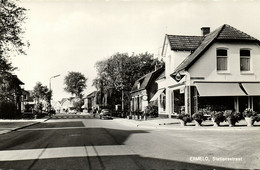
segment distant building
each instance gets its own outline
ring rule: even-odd
[[[62,106],[60,101],[51,101],[51,104],[52,108],[57,112],[55,113],[60,113],[61,111]]]
[[[60,111],[61,113],[65,113],[70,111],[72,109],[70,108],[74,108],[73,107],[72,101],[68,98],[63,98],[60,103],[61,104]]]

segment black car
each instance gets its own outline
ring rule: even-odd
[[[110,110],[108,109],[102,109],[100,115],[99,113],[100,119],[112,119],[112,114]]]

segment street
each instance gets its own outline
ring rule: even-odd
[[[201,130],[183,130],[151,129],[124,125],[115,120],[103,120],[92,118],[89,116],[80,116],[76,115],[71,117],[58,115],[45,122],[9,133],[0,135],[0,169],[201,169],[248,168],[253,169],[260,168],[259,160],[260,156],[260,146],[259,142],[260,134],[257,130],[213,130],[209,131]]]

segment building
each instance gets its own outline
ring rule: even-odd
[[[219,110],[234,109],[238,112],[243,112],[245,108],[251,108],[259,112],[260,108],[260,41],[253,37],[229,25],[225,24],[210,33],[210,27],[205,27],[201,28],[202,32],[202,36],[191,36],[169,35],[165,35],[162,51],[162,56],[166,64],[165,75],[161,75],[157,80],[158,88],[162,90],[158,91],[158,102],[159,108],[163,108],[161,100],[166,100],[165,104],[165,109],[159,109],[159,114],[167,116],[174,114],[178,114],[182,111],[192,114],[202,109],[215,110]]]
[[[158,89],[158,84],[157,86],[156,80],[164,71],[164,67],[162,67],[160,68],[147,74],[135,81],[135,84],[134,84],[130,93],[131,99],[131,112],[138,113],[143,112],[150,102],[154,101],[158,98],[153,98]]]
[[[22,91],[23,91],[21,86],[25,84],[17,77],[17,76],[7,72],[5,73],[1,73],[0,78],[0,117],[3,118],[15,118],[20,115],[21,111],[22,103]]]
[[[87,96],[84,100],[84,105],[86,109],[87,107],[88,112],[89,111],[93,110],[92,111],[96,108],[98,108],[98,91],[94,91],[89,94]]]
[[[70,111],[71,109],[72,107],[73,109],[73,105],[70,99],[68,98],[63,98],[60,102],[61,107],[60,108],[60,112],[62,113],[66,113]]]
[[[32,111],[35,107],[35,102],[33,96],[33,91],[31,90],[22,90],[21,111],[24,112],[32,112]]]
[[[53,101],[52,99],[51,104],[52,108],[54,109],[56,113],[60,113],[61,112],[61,108],[62,106],[60,101]]]

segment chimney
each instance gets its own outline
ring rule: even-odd
[[[202,36],[204,36],[210,33],[210,27],[203,27],[201,28]]]

